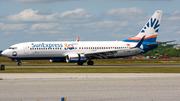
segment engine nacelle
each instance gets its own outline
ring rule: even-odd
[[[87,61],[87,57],[83,56],[85,55],[77,54],[70,54],[66,56],[66,62],[71,63],[83,63]]]
[[[66,60],[64,59],[50,59],[50,62],[66,62]]]

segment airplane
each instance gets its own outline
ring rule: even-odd
[[[138,54],[147,52],[150,50],[157,48],[159,44],[164,44],[169,42],[173,42],[174,41],[160,42],[156,42],[156,40],[158,33],[160,25],[161,18],[162,16],[162,12],[161,10],[157,10],[148,21],[144,26],[140,32],[134,37],[121,41],[79,41],[80,37],[75,41],[52,41],[32,42],[27,42],[16,44],[11,46],[7,49],[2,52],[2,55],[11,59],[14,61],[18,62],[19,67],[20,66],[22,65],[21,60],[35,60],[48,59],[52,61],[64,62],[71,63],[76,63],[79,65],[83,65],[86,61],[88,66],[89,65],[93,65],[94,64],[93,59],[104,59],[121,58],[125,57],[138,55]]]

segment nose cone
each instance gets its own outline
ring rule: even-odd
[[[6,57],[10,56],[9,55],[9,51],[8,50],[4,50],[1,54]]]

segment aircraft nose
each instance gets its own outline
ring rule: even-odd
[[[9,56],[9,51],[8,50],[4,50],[1,54],[4,56],[7,56],[5,57]]]

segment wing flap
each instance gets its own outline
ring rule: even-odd
[[[93,57],[99,59],[103,59],[103,58],[107,59],[108,58],[107,55],[113,55],[118,52],[116,51],[118,50],[100,50],[102,51],[99,51],[87,52],[83,54],[87,57]]]

